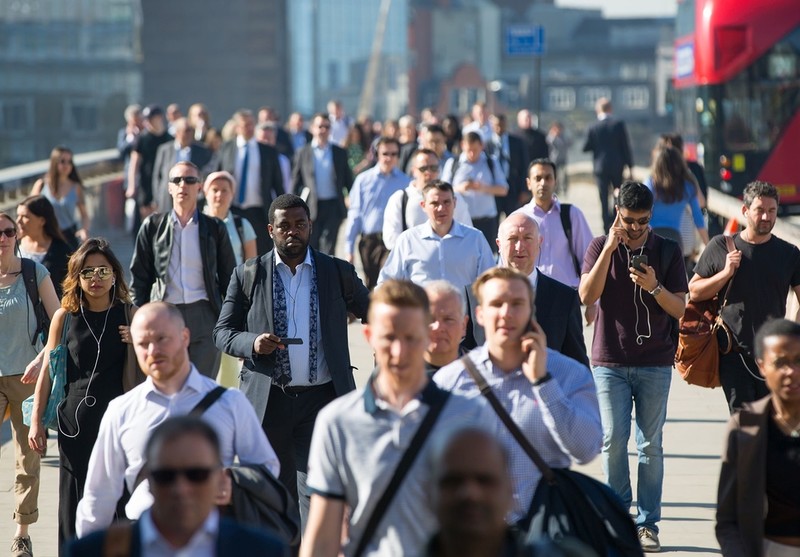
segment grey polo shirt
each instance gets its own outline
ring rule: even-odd
[[[350,508],[349,537],[344,547],[344,556],[352,556],[375,506],[388,485],[398,464],[429,408],[428,404],[438,388],[432,381],[428,383],[416,400],[411,401],[399,413],[374,396],[371,378],[366,387],[336,399],[317,415],[309,456],[307,484],[311,492],[324,497],[343,500]],[[433,477],[431,464],[432,440],[452,429],[466,425],[491,424],[491,411],[482,399],[469,399],[452,393],[434,427],[433,433],[425,443],[391,503],[366,550],[365,555],[397,556],[421,554],[428,540],[438,527],[432,508]]]

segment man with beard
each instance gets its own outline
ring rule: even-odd
[[[756,180],[744,189],[742,212],[747,222],[747,228],[734,236],[734,251],[728,253],[725,238],[721,235],[713,238],[702,254],[689,285],[690,299],[700,301],[709,299],[726,289],[731,278],[736,274],[726,304],[720,315],[733,334],[735,345],[729,353],[720,355],[720,378],[731,412],[740,408],[743,403],[757,400],[770,394],[753,357],[753,339],[758,328],[771,317],[782,318],[785,314],[788,289],[792,289],[800,301],[800,252],[797,247],[773,235],[772,230],[777,220],[779,194],[774,185]],[[727,340],[719,348],[727,349]]]
[[[677,245],[669,246],[670,241],[653,234],[648,224],[652,215],[653,195],[647,187],[638,182],[625,182],[620,189],[615,219],[608,235],[595,238],[590,244],[584,259],[579,294],[583,303],[588,306],[600,300],[591,353],[592,370],[594,374],[603,428],[602,460],[607,482],[618,494],[627,509],[632,501],[627,448],[630,435],[631,413],[635,404],[636,434],[639,466],[638,475],[636,524],[643,551],[660,552],[658,536],[663,478],[663,456],[662,441],[675,348],[671,335],[672,320],[683,316],[687,286],[682,254]],[[669,258],[662,256],[662,250],[672,250]]]
[[[309,497],[306,487],[307,462],[313,427],[318,411],[335,398],[353,390],[355,386],[350,360],[347,335],[348,311],[363,319],[366,315],[369,293],[350,264],[308,247],[312,229],[309,207],[298,195],[284,194],[274,200],[269,209],[269,233],[276,247],[258,259],[252,259],[235,269],[214,334],[214,340],[218,348],[227,354],[244,359],[239,386],[253,405],[266,433],[277,453],[281,464],[280,479],[299,501],[303,526],[307,517]]]

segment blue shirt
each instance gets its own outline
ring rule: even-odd
[[[691,208],[694,224],[698,229],[705,228],[705,220],[697,197],[695,185],[688,181],[684,181],[684,196],[682,200],[671,203],[667,203],[662,200],[659,200],[652,177],[648,177],[644,184],[653,192],[654,198],[654,204],[652,212],[652,216],[650,224],[651,228],[670,228],[681,231],[681,222],[687,205]]]
[[[378,283],[391,279],[406,279],[421,285],[433,280],[445,280],[460,288],[472,284],[481,273],[495,265],[492,252],[482,232],[476,229],[453,221],[450,231],[442,237],[432,230],[430,221],[408,229],[399,236],[379,276]]]
[[[481,153],[479,159],[474,163],[468,162],[464,153],[460,157],[458,166],[454,175],[452,171],[456,159],[448,160],[442,173],[442,180],[449,182],[455,187],[460,184],[469,180],[473,180],[488,185],[499,185],[508,188],[508,184],[501,165],[497,159],[493,159],[493,174],[490,170],[485,153]],[[469,190],[462,194],[467,202],[472,220],[480,218],[488,218],[497,216],[497,210],[495,196],[487,193]]]
[[[395,192],[403,190],[408,184],[411,178],[396,168],[388,174],[381,173],[378,165],[357,175],[349,196],[350,203],[347,216],[346,239],[346,253],[353,254],[356,237],[360,234],[374,234],[382,232],[384,212],[390,198]]]
[[[316,191],[318,200],[328,200],[337,198],[336,186],[335,185],[332,151],[330,143],[323,147],[319,146],[316,141],[312,141],[312,149],[314,156],[314,167]]]

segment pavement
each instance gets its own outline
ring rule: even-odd
[[[725,426],[728,415],[725,399],[721,391],[704,389],[685,384],[676,373],[673,377],[664,436],[665,470],[660,538],[664,553],[675,555],[719,555],[720,551],[714,535],[714,516],[716,505],[716,493]],[[48,446],[48,456],[42,460],[39,502],[40,518],[30,529],[36,557],[55,557],[57,552],[58,455],[57,443],[53,435]],[[11,518],[13,507],[13,447],[10,443],[9,424],[5,423],[0,432],[0,508],[7,519],[0,521],[0,555],[4,544],[9,544],[15,527]],[[592,184],[573,183],[563,199],[582,208],[594,233],[599,234],[602,226],[596,190]],[[365,341],[361,324],[349,324],[351,358],[357,369],[356,380],[359,385],[364,383],[374,364],[372,353]],[[132,239],[122,231],[108,227],[98,232],[108,238],[122,262],[127,266],[133,249]],[[599,457],[592,462],[575,468],[600,480],[604,479]],[[629,458],[634,496],[636,491],[637,461],[634,439],[629,443]],[[584,329],[587,347],[591,347],[592,327]]]

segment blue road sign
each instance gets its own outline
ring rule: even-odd
[[[545,32],[544,27],[540,25],[524,24],[509,25],[506,30],[505,53],[509,56],[541,56],[545,51]]]

